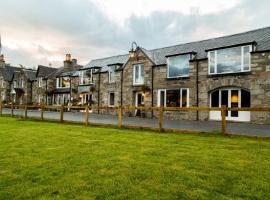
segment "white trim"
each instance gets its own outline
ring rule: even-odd
[[[179,55],[168,57],[167,58],[167,78],[178,78],[185,77],[189,77],[189,73],[188,75],[172,76],[169,76],[169,67],[168,60],[172,57],[180,57],[184,55],[188,55],[189,55],[188,66],[189,70],[190,68],[189,61],[191,58],[191,54],[183,54],[183,55]]]
[[[161,93],[163,90],[164,94],[164,107],[167,107],[166,103],[167,101],[167,90],[179,90],[180,92],[180,106],[178,107],[182,107],[182,102],[183,104],[182,97],[183,90],[187,90],[187,106],[185,107],[189,107],[190,99],[189,101],[190,96],[189,98],[190,91],[189,93],[189,88],[180,88],[178,89],[158,89],[158,100],[157,98],[158,107],[162,106],[160,105],[161,101],[160,103]]]
[[[109,66],[108,73],[108,79],[109,83],[115,83],[116,81],[116,70],[115,72],[116,68],[116,65],[111,65],[113,66]],[[114,72],[114,80],[111,80],[111,74],[113,70]]]
[[[240,73],[247,72],[251,71],[251,54],[249,54],[249,68],[248,70],[244,70],[244,49],[245,47],[249,47],[249,52],[253,51],[252,50],[252,45],[244,45],[246,46],[242,46],[226,48],[227,49],[237,48],[241,48],[241,71],[239,72],[227,72],[217,73],[217,61],[218,63],[217,56],[217,52],[221,50],[225,50],[224,49],[220,49],[211,51],[208,52],[208,74],[210,75],[221,74],[225,74]],[[215,53],[214,57],[215,55],[214,69],[214,73],[211,73],[210,68],[211,70],[210,63],[210,58],[211,52],[213,52]]]
[[[115,92],[108,92],[108,106],[110,107],[114,107],[116,102],[115,103]],[[111,101],[110,96],[112,93],[114,96],[114,104],[112,105],[110,101],[110,99]]]
[[[71,78],[69,77],[58,77],[56,83],[56,85],[57,83],[56,88],[70,88],[70,86],[71,85],[64,87],[60,86],[62,85],[62,80],[63,78],[67,78],[69,82],[69,84],[72,84],[71,83]]]
[[[133,65],[133,85],[143,85],[144,83],[144,65],[142,64],[135,64],[137,65]],[[136,83],[135,81],[136,79],[135,80],[136,75],[136,71],[135,68],[138,67],[139,67],[139,82]],[[143,78],[142,76],[143,73]],[[143,71],[142,69],[143,67]]]

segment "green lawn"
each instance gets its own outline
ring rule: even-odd
[[[212,199],[270,199],[270,140],[263,140],[240,137],[224,137],[215,135],[161,134],[146,131],[122,129],[116,129],[105,127],[87,127],[80,125],[74,125],[29,121],[20,121],[14,118],[0,117],[0,199]]]

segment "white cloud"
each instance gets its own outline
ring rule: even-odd
[[[140,16],[148,16],[152,13],[156,11],[171,11],[187,15],[196,13],[196,14],[200,13],[201,15],[217,13],[226,10],[230,9],[234,7],[240,3],[240,0],[181,0],[136,0],[91,0],[96,3],[97,3],[98,7],[111,19],[120,24],[123,25],[125,20],[127,20],[131,15]]]

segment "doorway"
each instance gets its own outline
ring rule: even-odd
[[[143,92],[136,92],[135,95],[135,106],[138,107],[143,107],[144,105],[144,96]],[[143,116],[144,112],[143,110],[136,109],[135,112],[135,116]]]
[[[224,88],[213,91],[210,95],[210,107],[220,107],[224,105],[229,108],[231,108],[250,107],[250,93],[247,91],[243,89],[237,88]],[[226,114],[226,120],[235,121],[250,121],[250,112],[248,111],[227,111]],[[221,112],[219,111],[210,111],[210,120],[221,120]]]

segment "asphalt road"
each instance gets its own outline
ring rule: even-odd
[[[205,131],[213,131],[221,129],[221,122],[211,121],[198,121],[176,120],[164,120],[164,128],[170,128],[182,130]],[[243,123],[227,122],[227,132],[233,134],[237,134],[253,136],[270,137],[270,125],[260,125],[247,123]],[[134,117],[123,117],[123,125],[127,125],[145,127],[149,127],[158,128],[159,123],[158,119],[154,119]],[[118,125],[117,124],[118,121],[117,116],[111,115],[97,114],[91,113],[89,117],[89,122],[95,123],[112,124]],[[85,113],[79,112],[64,112],[64,120],[71,121],[80,122],[84,122]],[[60,120],[60,113],[55,111],[44,111],[44,119],[51,119]],[[36,110],[28,110],[28,116],[31,117],[40,118],[40,111]],[[14,115],[23,115],[23,110],[14,110]],[[3,109],[3,114],[11,114],[11,109]]]

